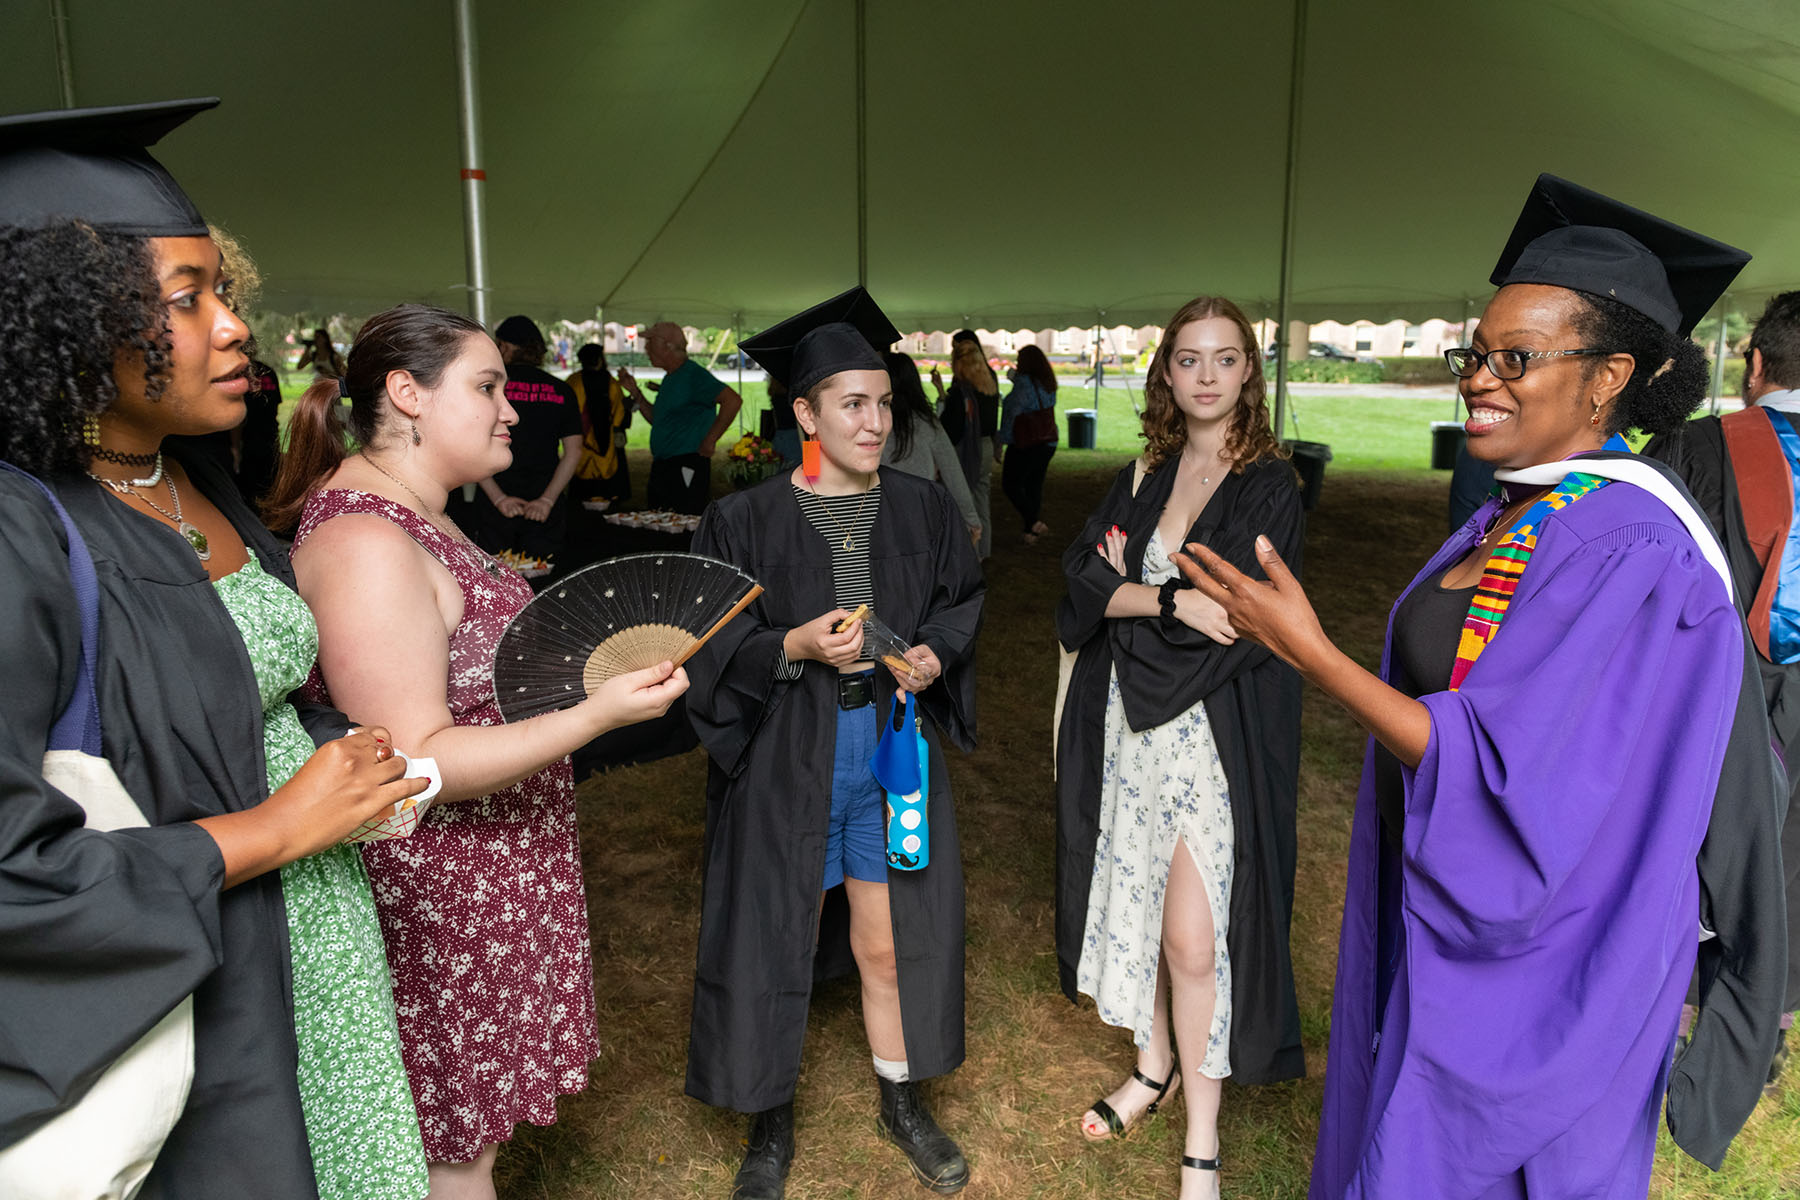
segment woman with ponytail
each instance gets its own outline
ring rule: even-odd
[[[672,663],[614,678],[576,707],[502,727],[491,678],[495,643],[533,594],[525,580],[474,545],[443,512],[449,492],[510,464],[510,429],[517,418],[503,395],[506,372],[495,343],[477,322],[443,309],[408,303],[372,317],[357,335],[342,380],[321,380],[305,392],[290,424],[290,446],[269,505],[274,525],[297,523],[293,555],[299,586],[320,628],[319,666],[308,693],[350,711],[390,713],[394,737],[410,753],[436,759],[443,788],[411,837],[364,847],[391,966],[404,1056],[422,1133],[434,1200],[491,1196],[495,1151],[519,1121],[553,1124],[556,1096],[583,1090],[598,1041],[569,752],[609,729],[661,715],[688,684]]]

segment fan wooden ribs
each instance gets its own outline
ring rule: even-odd
[[[582,569],[537,596],[515,617],[497,644],[494,671],[496,698],[505,721],[517,721],[579,703],[608,678],[668,661],[680,665],[763,592],[752,578],[726,562],[690,553],[626,555]]]

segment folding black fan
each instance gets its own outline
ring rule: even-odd
[[[616,557],[579,570],[537,595],[511,622],[497,644],[494,671],[496,696],[504,721],[515,722],[581,702],[600,683],[619,674],[673,660],[678,666],[763,592],[755,580],[727,562],[689,553],[649,553]]]

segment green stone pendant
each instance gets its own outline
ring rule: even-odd
[[[182,520],[179,530],[180,534],[188,543],[200,560],[205,561],[210,559],[209,541],[204,532],[190,523]]]

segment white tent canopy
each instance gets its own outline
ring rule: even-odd
[[[1234,297],[1256,318],[1275,315],[1279,290],[1295,14],[1290,5],[1138,0],[1098,6],[915,0],[864,6],[866,210],[858,210],[857,0],[594,0],[557,4],[475,0],[491,313],[509,312],[757,327],[857,281],[861,211],[868,284],[903,329],[1149,324],[1201,290]],[[1486,299],[1488,272],[1532,178],[1551,170],[1748,249],[1757,256],[1726,303],[1739,309],[1800,282],[1800,23],[1791,0],[1480,0],[1313,2],[1306,12],[1293,218],[1291,317],[1308,320],[1455,317]],[[407,298],[468,306],[450,0],[338,0],[282,5],[234,0],[11,0],[0,13],[0,112],[60,105],[55,11],[66,11],[69,79],[78,105],[217,93],[224,106],[172,135],[158,151],[212,219],[236,232],[263,266],[270,308],[364,312]]]

